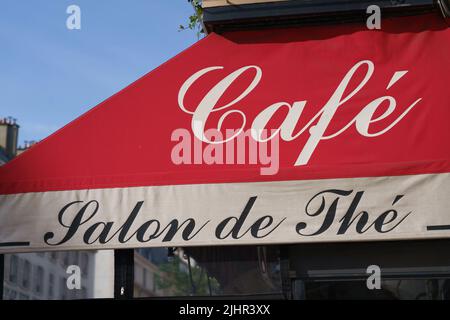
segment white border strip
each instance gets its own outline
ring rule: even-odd
[[[149,247],[272,244],[318,242],[400,240],[450,237],[450,173],[364,178],[271,182],[182,185],[44,192],[0,196],[0,253],[33,251],[109,249]],[[176,220],[180,230],[174,229]],[[228,218],[229,224],[223,221]]]

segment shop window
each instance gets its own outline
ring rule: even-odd
[[[135,251],[135,268],[136,272],[134,282],[134,297],[180,297],[197,296],[201,297],[220,296],[244,296],[281,294],[281,287],[280,264],[278,247],[274,246],[263,247],[249,246],[230,247],[163,248],[141,249]]]
[[[289,258],[289,277],[292,277],[292,299],[321,300],[360,300],[450,300],[450,254],[447,250],[450,244],[450,240],[428,240],[426,241],[371,242],[312,244],[300,244],[287,246],[285,251]],[[369,277],[369,266],[376,266],[380,273],[372,275],[377,279],[377,289],[368,285]],[[439,256],[434,252],[440,252]]]
[[[388,299],[431,300],[450,299],[450,255],[447,250],[450,241],[441,241],[335,244],[309,244],[278,246],[242,246],[138,249],[134,253],[134,282],[132,286],[135,298],[173,297],[178,298],[188,297],[271,298],[281,299],[286,297],[294,299]],[[66,285],[69,275],[59,261],[54,261],[49,254],[42,256],[35,254],[5,255],[6,270],[4,299],[77,299],[112,298],[114,281],[114,254],[111,250],[78,252],[79,264],[86,260],[91,269],[88,274],[81,272],[81,288],[73,290]],[[382,270],[381,289],[371,290],[367,287],[367,265],[379,264]],[[59,257],[64,257],[65,253],[59,253]]]
[[[381,288],[376,290],[367,290],[366,280],[328,281],[306,281],[304,285],[304,299],[317,300],[344,300],[348,299],[357,300],[450,300],[450,278],[432,279],[407,279],[389,279],[381,281]]]

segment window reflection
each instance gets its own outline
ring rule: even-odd
[[[166,248],[137,249],[134,255],[134,297],[181,297],[198,296],[267,297],[277,298],[290,296],[294,299],[385,299],[432,300],[450,299],[450,267],[444,264],[434,266],[385,268],[380,290],[368,290],[365,269],[337,268],[336,261],[323,260],[320,269],[312,259],[313,255],[290,256],[288,266],[283,259],[283,268],[284,282],[282,287],[280,253],[278,246],[227,246],[221,247]],[[114,251],[59,252],[18,254],[5,255],[5,268],[4,299],[69,299],[112,298],[114,282]],[[71,275],[66,272],[69,265],[75,265],[79,267],[81,277],[80,288],[72,290],[68,288],[67,281]],[[285,269],[300,265],[306,268]]]
[[[54,285],[55,279],[54,281],[54,276],[51,272],[49,275],[48,288],[47,295],[48,293],[48,299],[50,299],[50,300],[54,299]]]
[[[15,284],[17,283],[18,273],[18,257],[15,255],[14,255],[10,257],[9,271],[9,276],[4,278],[9,279],[10,284]]]
[[[381,289],[369,290],[365,281],[353,280],[355,281],[320,281],[314,282],[308,280],[305,284],[305,298],[312,300],[332,300],[336,299],[343,300],[349,299],[356,300],[378,299],[387,300],[450,300],[450,279],[397,279],[381,280]]]
[[[113,298],[114,270],[114,255],[112,250],[105,251],[85,251],[81,252],[77,251],[67,252],[46,252],[19,254],[5,254],[4,300],[54,300],[77,299],[100,298]],[[80,267],[80,272],[81,288],[68,289],[67,280],[72,274],[67,272],[67,266],[74,265]]]
[[[135,250],[135,274],[134,297],[151,297],[172,296],[176,297],[189,296],[251,295],[258,294],[268,294],[281,293],[280,265],[278,247],[272,246],[261,247],[251,246],[232,246],[226,247],[164,248],[141,249]]]
[[[35,270],[34,275],[33,281],[34,285],[34,293],[39,296],[43,293],[44,272],[44,270],[42,266],[35,266],[34,269]]]

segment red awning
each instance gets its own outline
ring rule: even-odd
[[[135,247],[139,246],[272,243],[316,241],[403,239],[450,236],[445,227],[450,224],[449,201],[450,181],[449,78],[450,30],[444,20],[434,15],[385,19],[381,31],[368,30],[359,25],[350,25],[237,32],[222,35],[212,34],[100,104],[4,166],[0,167],[0,250],[11,251],[62,249]],[[232,228],[237,219],[242,228]]]

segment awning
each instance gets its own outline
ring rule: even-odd
[[[450,30],[444,20],[434,14],[383,20],[382,30],[369,30],[359,24],[212,34],[113,96],[0,168],[0,252],[125,248],[163,246],[188,246],[417,239],[450,237],[450,132],[448,124],[450,117]]]

